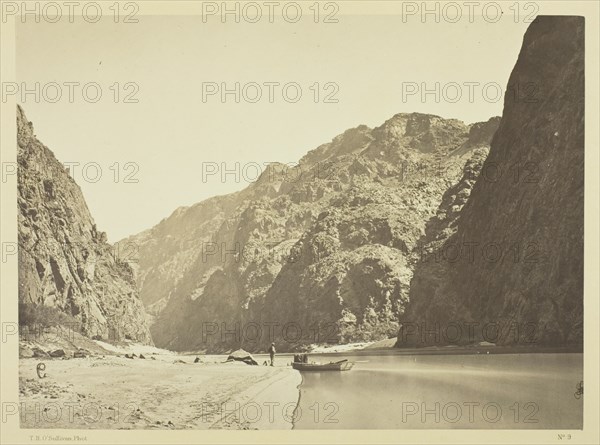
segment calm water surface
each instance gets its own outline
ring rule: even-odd
[[[516,429],[582,429],[583,398],[575,399],[576,386],[583,378],[583,353],[531,353],[527,354],[427,355],[313,355],[310,360],[326,362],[347,358],[356,362],[353,370],[345,372],[302,373],[303,381],[300,387],[300,397],[294,429],[402,429],[462,428],[479,429],[499,428]]]

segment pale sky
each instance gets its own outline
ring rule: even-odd
[[[460,119],[469,124],[502,114],[503,98],[495,102],[484,98],[481,87],[474,86],[473,102],[469,103],[467,82],[506,86],[528,24],[503,19],[499,22],[422,23],[416,19],[404,24],[397,16],[340,16],[337,24],[314,23],[308,18],[296,23],[221,23],[216,20],[203,23],[200,17],[168,16],[141,16],[136,24],[113,23],[107,19],[94,24],[84,22],[36,23],[32,21],[17,26],[16,77],[31,89],[36,82],[43,86],[52,81],[61,85],[63,97],[54,104],[41,100],[37,104],[33,95],[17,99],[34,125],[37,137],[63,162],[98,163],[103,175],[95,184],[85,180],[79,168],[74,174],[99,229],[107,232],[111,242],[152,227],[178,207],[244,188],[248,181],[214,175],[206,182],[202,181],[202,162],[224,163],[230,169],[250,163],[296,162],[308,151],[359,124],[376,127],[397,113],[415,111]],[[232,94],[224,104],[216,94],[202,101],[202,82],[233,83],[297,82],[302,89],[302,98],[296,103],[285,102],[280,87],[274,87],[274,103],[268,103],[268,86],[262,86],[263,96],[257,103],[234,103]],[[464,96],[455,103],[429,95],[423,101],[419,93],[403,99],[402,87],[414,82],[433,88],[435,83],[457,82]],[[80,86],[74,86],[74,103],[69,103],[66,82],[99,83],[103,97],[96,103],[85,102]],[[323,103],[324,83],[338,84],[337,103]],[[137,103],[123,103],[123,96],[134,90],[122,87],[130,81],[138,85]],[[321,86],[320,103],[314,103],[311,87],[317,81]],[[119,103],[113,102],[114,83],[121,84]],[[115,162],[119,163],[120,176],[115,184]],[[123,182],[129,172],[138,183]],[[96,169],[92,166],[86,171],[93,180]],[[53,98],[56,90],[47,87],[47,97]],[[252,180],[255,170],[247,169],[247,178]],[[448,89],[447,96],[452,99],[457,91]]]

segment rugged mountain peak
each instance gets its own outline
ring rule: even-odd
[[[33,136],[33,123],[27,120],[24,111],[20,105],[17,105],[17,142],[20,147],[26,147],[30,140]]]
[[[481,122],[475,123],[470,126],[469,131],[468,143],[473,146],[480,145],[488,145],[492,139],[500,124],[501,118],[499,117],[492,117],[486,122]]]
[[[407,148],[423,153],[439,152],[444,154],[462,143],[461,139],[466,138],[469,130],[467,125],[456,119],[445,119],[438,116],[420,113],[398,113],[372,132],[377,142],[376,145],[382,145],[394,148],[400,147]]]
[[[481,122],[470,124],[469,129],[468,138],[462,146],[456,150],[451,152],[450,155],[455,156],[461,156],[475,149],[485,147],[489,147],[490,143],[500,124],[501,117],[492,117],[486,122]]]
[[[359,125],[359,126],[349,129],[338,135],[329,143],[324,144],[310,151],[300,160],[298,164],[308,166],[334,158],[345,155],[349,155],[358,153],[364,149],[374,138],[371,134],[372,130],[366,125]]]
[[[378,128],[386,131],[395,137],[416,136],[431,130],[433,128],[445,125],[447,123],[456,123],[461,124],[463,123],[455,119],[444,119],[440,116],[415,112],[410,113],[399,113],[395,115]]]

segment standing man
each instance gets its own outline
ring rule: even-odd
[[[270,360],[271,361],[270,366],[274,366],[274,360],[276,351],[275,347],[275,343],[273,342],[269,348]]]

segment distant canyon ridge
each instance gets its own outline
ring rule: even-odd
[[[240,192],[207,200],[191,207],[179,209],[152,229],[124,240],[124,244],[138,247],[137,277],[141,297],[153,319],[151,330],[156,345],[178,350],[228,350],[237,342],[248,350],[262,349],[272,341],[283,350],[310,343],[368,341],[394,336],[399,330],[398,318],[408,303],[410,283],[427,223],[436,214],[445,192],[465,176],[463,192],[455,201],[453,211],[458,212],[466,200],[489,148],[490,141],[499,124],[499,117],[469,126],[457,120],[422,114],[397,114],[375,130],[362,125],[349,130],[310,152],[294,168],[272,163],[256,181]]]
[[[503,116],[468,125],[458,120],[420,113],[399,113],[374,129],[363,125],[348,130],[306,154],[295,167],[271,163],[257,180],[241,191],[180,208],[152,228],[110,246],[94,224],[80,190],[49,149],[39,142],[20,107],[18,113],[19,300],[23,319],[36,319],[40,306],[50,307],[81,324],[83,333],[91,337],[129,339],[177,351],[221,352],[242,347],[249,351],[263,351],[272,341],[280,351],[296,351],[313,344],[373,341],[397,337],[397,347],[478,343],[489,339],[482,327],[495,323],[534,326],[535,344],[559,346],[583,342],[583,183],[584,135],[583,18],[574,17],[539,17],[530,25],[508,84]],[[472,335],[451,339],[435,332],[447,332],[449,326],[474,326]],[[536,98],[516,94],[524,83],[536,85]],[[499,344],[520,344],[524,338],[519,334],[494,339]],[[113,253],[128,251],[126,259]]]

